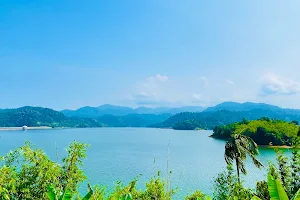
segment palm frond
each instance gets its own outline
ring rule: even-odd
[[[247,173],[245,166],[245,162],[243,160],[239,159],[238,160],[238,164],[241,172],[246,175]]]
[[[263,167],[263,165],[254,155],[249,153],[249,155],[251,158],[255,166],[259,168]]]
[[[227,141],[229,142],[226,142],[225,149],[224,157],[227,164],[231,164],[235,158],[235,150],[231,142]]]

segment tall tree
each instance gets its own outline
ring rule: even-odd
[[[253,161],[254,165],[259,168],[263,166],[261,162],[260,161],[256,159],[256,157],[259,153],[257,144],[249,137],[241,134],[232,134],[230,138],[226,143],[225,148],[225,153],[224,157],[227,164],[231,164],[235,161],[236,166],[237,170],[238,180],[240,184],[240,171],[244,174],[246,174],[245,162],[246,160],[247,154],[250,156]]]

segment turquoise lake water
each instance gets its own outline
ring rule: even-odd
[[[23,145],[25,141],[31,141],[35,147],[44,149],[47,154],[54,160],[56,160],[56,151],[61,159],[66,154],[65,149],[72,141],[84,142],[91,145],[88,151],[88,156],[84,163],[84,169],[88,177],[88,181],[92,184],[97,184],[106,185],[109,191],[119,180],[126,184],[139,175],[138,188],[144,188],[145,181],[156,175],[158,171],[162,172],[162,177],[165,177],[168,162],[168,169],[172,171],[171,180],[171,186],[178,189],[178,193],[173,199],[182,199],[184,195],[188,194],[197,189],[201,190],[207,194],[212,194],[212,184],[215,176],[225,168],[224,153],[224,141],[214,139],[209,137],[213,131],[179,131],[167,129],[133,128],[94,128],[92,129],[63,129],[45,130],[17,131],[0,131],[0,155],[4,155],[10,150]],[[266,170],[258,170],[250,161],[247,165],[248,175],[243,177],[246,186],[254,188],[257,180],[264,180],[266,176]],[[258,158],[267,166],[268,161],[275,161],[275,152],[271,149],[261,148]]]

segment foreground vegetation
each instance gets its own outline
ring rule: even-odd
[[[0,174],[0,199],[11,200],[19,199],[30,200],[46,199],[55,200],[80,199],[105,200],[128,200],[132,199],[155,200],[170,200],[176,194],[176,190],[170,188],[170,183],[168,179],[163,179],[159,173],[147,182],[144,190],[140,190],[136,188],[137,179],[133,180],[129,185],[125,186],[118,184],[112,192],[108,193],[105,188],[100,186],[88,187],[88,193],[82,198],[78,191],[80,184],[86,180],[82,167],[88,145],[76,142],[74,142],[67,149],[68,155],[60,162],[55,162],[49,159],[42,150],[33,148],[31,144],[27,143],[23,146],[15,150],[10,152],[5,156],[1,157]],[[213,196],[209,197],[198,190],[186,197],[185,200],[205,200],[209,199],[222,200],[232,200],[230,199],[252,200],[259,199],[266,200],[270,199],[289,200],[287,199],[300,200],[300,162],[299,139],[295,138],[293,141],[292,157],[286,157],[282,151],[276,149],[277,157],[277,163],[270,163],[268,169],[268,175],[264,181],[257,182],[255,190],[245,188],[239,174],[241,173],[246,174],[245,162],[247,156],[251,158],[257,167],[262,167],[262,164],[256,158],[259,152],[256,144],[250,137],[240,134],[233,134],[225,145],[225,160],[228,165],[225,171],[218,174],[214,182],[214,187]],[[232,168],[236,165],[236,171]]]

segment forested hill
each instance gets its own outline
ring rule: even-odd
[[[256,103],[245,103],[225,102],[214,107],[207,108],[205,111],[199,112],[202,108],[198,107],[167,108],[148,108],[142,107],[135,109],[126,107],[106,105],[95,108],[86,107],[82,110],[80,109],[74,112],[79,116],[72,116],[68,111],[60,112],[51,109],[38,107],[32,107],[28,106],[15,109],[0,109],[0,127],[31,126],[71,127],[101,127],[105,126],[112,127],[145,127],[172,128],[182,130],[207,129],[212,129],[217,126],[224,125],[240,121],[244,118],[251,120],[259,119],[265,117],[287,121],[291,121],[295,120],[300,121],[300,110],[292,109],[283,109],[279,107],[266,104]],[[192,110],[196,112],[183,112],[174,115],[167,112],[178,112],[182,110]],[[114,114],[104,114],[106,113],[116,113]],[[148,114],[150,113],[157,113],[155,114]],[[133,111],[136,113],[131,113]]]
[[[251,120],[259,119],[263,117],[266,117],[274,119],[278,119],[286,121],[291,121],[295,120],[300,121],[300,111],[294,110],[279,109],[279,110],[254,109],[253,109],[252,110],[242,111],[231,111],[227,110],[213,111],[208,111],[197,113],[192,113],[188,112],[177,114],[171,117],[165,121],[161,123],[153,125],[153,127],[166,128],[172,128],[180,130],[193,130],[198,128],[203,129],[212,129],[217,126],[224,125],[240,121],[244,118]]]
[[[269,145],[270,143],[274,145],[287,145],[291,146],[294,139],[300,136],[300,131],[299,127],[298,122],[294,121],[295,122],[287,122],[280,120],[272,120],[268,118],[261,118],[263,119],[249,121],[245,119],[238,123],[234,123],[226,125],[218,126],[214,128],[212,137],[225,140],[229,138],[231,134],[239,134],[241,133],[250,137],[259,145]]]
[[[25,106],[27,107],[23,107],[15,109],[6,109],[0,110],[0,127],[20,127],[25,125],[28,126],[38,126],[61,127],[82,127],[80,128],[89,127],[147,127],[153,124],[159,123],[169,118],[172,114],[162,114],[158,115],[150,114],[131,114],[123,116],[105,115],[95,118],[71,117],[67,117],[61,112],[46,108]]]
[[[38,107],[33,107],[28,106],[15,109],[6,109],[0,110],[0,127],[20,127],[25,125],[28,126],[39,126],[60,127],[100,127],[104,125],[96,120],[90,119],[81,118],[73,117],[67,117],[62,113],[51,109]]]

